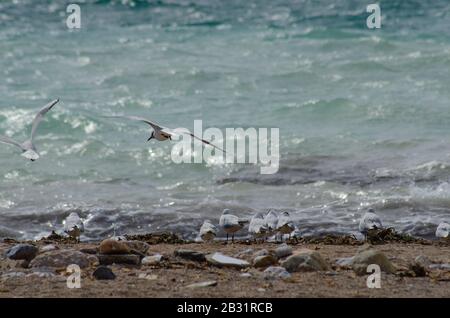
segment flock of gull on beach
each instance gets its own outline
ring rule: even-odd
[[[270,238],[279,239],[290,238],[292,235],[299,236],[299,230],[290,217],[289,212],[283,212],[279,215],[276,211],[270,210],[265,214],[261,212],[256,213],[249,221],[241,219],[237,216],[232,214],[229,209],[225,209],[222,214],[219,221],[219,229],[225,231],[228,242],[230,234],[233,242],[236,233],[244,228],[248,222],[248,231],[255,241],[260,240],[264,241]],[[33,142],[37,129],[45,114],[53,108],[59,101],[59,98],[49,103],[39,110],[32,123],[30,139],[22,143],[14,140],[9,137],[0,135],[0,142],[16,146],[22,150],[22,156],[32,161],[39,159],[39,154]],[[130,116],[109,116],[109,118],[123,118],[143,122],[149,125],[153,130],[148,140],[155,139],[159,141],[171,140],[173,136],[178,135],[174,130],[161,126],[149,120],[140,117]],[[64,232],[70,236],[79,240],[81,233],[84,232],[84,225],[82,220],[76,212],[72,212],[64,221]],[[369,230],[376,229],[382,229],[383,227],[380,217],[375,213],[373,209],[369,209],[362,217],[359,224],[359,231],[366,236]],[[218,233],[218,227],[206,219],[201,227],[198,235],[198,239],[204,241],[211,241],[215,239]],[[437,227],[435,235],[439,238],[448,238],[450,231],[450,224],[446,222],[441,222]],[[223,150],[200,138],[188,132],[181,132],[201,141],[206,144],[223,151]]]

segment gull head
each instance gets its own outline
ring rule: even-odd
[[[28,150],[22,153],[22,156],[29,160],[34,161],[40,158],[39,154],[37,152],[31,149]]]
[[[230,210],[228,209],[224,209],[222,213],[222,215],[226,215],[230,214]]]

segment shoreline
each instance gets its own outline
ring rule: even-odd
[[[355,244],[344,237],[334,242],[326,239],[309,242],[291,241],[286,244],[272,242],[256,243],[250,241],[197,243],[180,241],[174,234],[161,235],[149,234],[137,236],[128,236],[129,240],[121,241],[108,239],[102,242],[74,242],[59,236],[50,236],[37,241],[20,242],[7,239],[0,243],[0,297],[151,297],[155,298],[188,297],[254,298],[303,297],[450,297],[450,243],[430,241],[416,242],[385,242],[381,244]],[[354,259],[369,252],[386,256],[384,260],[375,262],[381,264],[381,288],[367,288],[368,273],[359,271]],[[68,289],[67,281],[71,274],[66,267],[67,263],[78,263],[81,268],[81,288]],[[31,246],[35,254],[29,260],[8,258],[7,253],[13,246]],[[116,277],[111,280],[98,280],[93,273],[104,264],[118,262],[106,266]],[[243,262],[238,264],[219,263],[212,257],[216,253],[235,258]],[[292,268],[292,262],[298,254],[311,258],[308,262],[318,257],[318,262],[304,263],[296,268]],[[289,269],[288,274],[269,274],[266,268],[271,267]],[[385,269],[384,262],[389,262],[395,270]],[[353,257],[353,265],[344,263]]]

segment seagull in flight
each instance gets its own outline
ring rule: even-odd
[[[21,149],[23,157],[32,161],[38,160],[40,156],[33,142],[37,129],[45,114],[55,105],[59,102],[59,99],[56,99],[44,106],[36,115],[32,123],[32,126],[30,139],[22,143],[18,142],[14,140],[9,137],[0,135],[0,142],[7,144],[13,145]]]
[[[135,116],[104,116],[110,118],[119,118],[126,119],[143,122],[149,125],[153,130],[150,136],[147,140],[155,139],[159,141],[172,140],[172,137],[180,134],[174,130],[160,125],[150,120],[141,117]],[[181,133],[189,135],[194,138],[221,151],[226,153],[224,150],[214,145],[208,141],[198,137],[193,134],[189,132],[185,132],[181,131]]]

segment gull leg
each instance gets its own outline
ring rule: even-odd
[[[227,235],[227,241],[228,243],[229,236],[228,232]]]
[[[234,243],[234,232],[232,235],[232,243]]]

